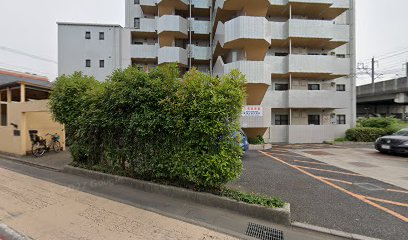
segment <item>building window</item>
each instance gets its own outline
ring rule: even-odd
[[[99,40],[104,40],[104,38],[105,40],[104,35],[105,37],[104,32],[99,32]]]
[[[105,67],[105,63],[104,60],[100,60],[99,63],[100,68],[104,68]]]
[[[134,0],[134,4],[140,4],[140,0]]]
[[[91,32],[87,31],[85,34],[85,39],[91,39]]]
[[[346,115],[338,115],[336,116],[337,124],[342,125],[346,124]]]
[[[336,91],[346,91],[346,89],[345,84],[337,84],[336,87]]]
[[[311,125],[320,125],[320,115],[308,115],[308,124]]]
[[[308,84],[308,90],[320,90],[320,84]]]
[[[87,68],[91,67],[91,61],[92,60],[88,59],[86,61],[86,67],[89,67]]]
[[[289,120],[288,115],[275,115],[275,125],[289,125]]]
[[[7,126],[7,106],[9,105],[5,104],[0,104],[0,111],[1,115],[0,124],[1,122],[0,126]]]
[[[336,57],[339,58],[346,58],[346,55],[344,54],[337,54]]]
[[[278,91],[287,91],[289,88],[289,84],[277,83],[275,83],[275,90]]]
[[[140,29],[140,18],[134,18],[134,28],[136,29]]]
[[[275,51],[275,56],[288,56],[288,53],[276,52]]]

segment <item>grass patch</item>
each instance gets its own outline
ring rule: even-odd
[[[270,208],[282,208],[285,204],[280,198],[274,197],[270,197],[268,196],[251,193],[247,193],[236,190],[230,189],[224,188],[226,189],[221,190],[220,195],[231,199],[250,204],[254,204],[259,205]]]
[[[280,208],[284,207],[285,203],[284,201],[277,197],[273,197],[252,193],[247,193],[237,190],[228,188],[216,189],[197,189],[192,183],[191,185],[183,183],[183,184],[175,180],[171,180],[165,179],[160,180],[154,179],[155,180],[148,179],[132,174],[131,171],[124,170],[120,168],[114,167],[109,167],[105,165],[94,165],[92,166],[75,162],[73,162],[69,165],[76,167],[98,172],[126,177],[155,183],[164,185],[177,187],[184,188],[195,191],[200,192],[204,192],[224,197],[241,202],[250,204],[263,206],[269,208]]]
[[[350,141],[346,138],[344,137],[342,138],[338,138],[333,141],[335,142],[346,142]]]

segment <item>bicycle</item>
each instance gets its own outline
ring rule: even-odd
[[[38,131],[30,131],[30,138],[32,142],[32,152],[33,156],[37,157],[41,157],[46,153],[44,152],[49,152],[52,148],[52,150],[57,153],[61,151],[61,145],[59,141],[61,137],[57,134],[50,134],[48,133],[44,136],[51,136],[51,141],[47,146],[47,140],[37,135]]]

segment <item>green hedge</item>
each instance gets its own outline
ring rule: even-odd
[[[375,118],[367,118],[359,120],[358,124],[362,127],[382,128],[384,129],[389,128],[391,128],[399,123],[399,120],[394,118],[388,117],[377,117]]]
[[[193,70],[185,74],[181,80],[177,65],[167,65],[156,69],[148,73],[131,67],[127,69],[115,71],[106,82],[100,83],[79,73],[68,76],[59,77],[56,81],[50,97],[50,108],[56,120],[66,125],[69,142],[74,161],[91,166],[103,165],[126,172],[133,177],[149,180],[161,179],[202,188],[218,188],[239,176],[242,170],[242,150],[233,137],[235,132],[239,129],[239,120],[243,105],[245,88],[245,78],[237,70],[220,78],[210,76]]]
[[[387,135],[387,130],[379,128],[360,127],[356,128],[350,129],[346,131],[346,138],[351,141],[362,142],[373,142],[378,138],[382,136]]]

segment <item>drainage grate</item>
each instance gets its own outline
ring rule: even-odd
[[[284,240],[283,232],[280,230],[275,229],[261,225],[253,223],[250,222],[247,229],[246,234],[248,236],[263,240]]]

